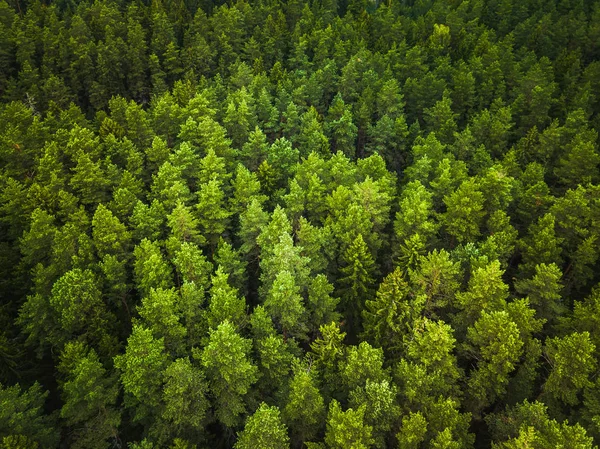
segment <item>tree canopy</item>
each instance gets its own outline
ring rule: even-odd
[[[221,448],[364,449],[596,448],[600,437],[600,1],[566,0],[188,0],[0,0],[0,448]]]

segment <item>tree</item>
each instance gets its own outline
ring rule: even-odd
[[[99,257],[102,258],[106,255],[115,255],[125,258],[128,251],[131,238],[131,234],[127,230],[126,226],[120,222],[118,218],[101,203],[96,210],[92,222],[92,232],[94,244]]]
[[[132,332],[127,341],[125,353],[114,358],[115,367],[120,371],[120,379],[125,392],[124,406],[132,410],[133,422],[142,422],[149,425],[155,416],[155,411],[161,406],[163,382],[163,373],[168,364],[168,357],[164,349],[164,338],[154,338],[152,331],[140,325],[134,325]]]
[[[42,298],[39,294],[31,296],[21,309],[19,318],[30,338],[40,338],[42,344],[48,344],[60,349],[73,337],[80,335],[90,342],[100,345],[101,349],[110,355],[114,350],[110,324],[115,321],[105,306],[94,274],[89,270],[83,270],[76,268],[67,272],[54,283],[49,299]]]
[[[567,146],[567,150],[559,161],[553,173],[559,178],[559,182],[566,187],[575,188],[579,185],[589,183],[595,183],[598,179],[597,172],[597,167],[600,162],[600,155],[598,151],[595,138],[588,140],[587,137],[581,134],[577,134],[570,145]]]
[[[345,104],[339,93],[334,99],[329,109],[329,116],[326,126],[332,141],[331,143],[333,152],[340,151],[350,158],[354,158],[356,147],[357,127],[353,122],[351,110]]]
[[[470,349],[479,361],[476,369],[470,374],[468,382],[469,406],[476,413],[480,413],[483,408],[495,401],[498,396],[504,393],[509,380],[508,376],[514,370],[523,350],[523,344],[517,325],[511,321],[508,313],[504,311],[487,312],[483,311],[474,326],[468,329],[467,338]]]
[[[189,187],[183,178],[182,167],[175,167],[170,161],[166,161],[160,167],[157,173],[152,176],[153,180],[151,188],[152,193],[151,198],[160,201],[167,212],[170,213],[176,207],[179,202],[188,203],[192,197]]]
[[[469,125],[473,136],[475,139],[474,146],[484,145],[491,155],[495,157],[499,157],[505,153],[509,140],[511,130],[514,124],[512,120],[511,108],[503,105],[497,100],[492,104],[491,109],[484,109],[473,117]]]
[[[312,279],[308,288],[308,299],[306,306],[311,318],[306,321],[309,329],[314,336],[321,325],[337,321],[340,319],[340,313],[336,311],[339,303],[339,298],[330,295],[334,292],[334,286],[329,282],[324,274],[319,274]]]
[[[61,354],[58,369],[65,378],[61,385],[63,404],[59,415],[72,430],[69,435],[71,447],[78,448],[106,448],[109,441],[114,441],[118,439],[118,430],[121,420],[121,413],[116,407],[117,397],[119,392],[115,373],[109,374],[100,362],[96,352],[80,342],[74,341],[67,344]]]
[[[145,239],[152,241],[159,240],[163,233],[162,227],[164,222],[165,211],[163,205],[155,198],[149,207],[139,199],[135,205],[132,214],[129,218],[130,225],[132,228],[132,234],[135,240],[139,242]]]
[[[308,287],[310,270],[308,268],[309,261],[307,257],[302,256],[302,248],[294,245],[293,238],[278,225],[290,225],[284,214],[280,217],[286,221],[277,224],[275,215],[277,209],[274,213],[274,218],[270,223],[269,228],[265,228],[258,239],[261,249],[261,264],[260,262],[261,274],[260,279],[262,284],[259,289],[259,293],[264,299],[268,295],[276,278],[283,271],[288,271],[293,278],[294,282],[302,292]],[[275,237],[279,232],[278,241],[272,246],[267,246],[271,237]]]
[[[185,206],[183,202],[179,201],[171,213],[167,217],[167,223],[171,231],[171,236],[168,241],[168,247],[171,254],[178,252],[185,243],[200,245],[206,242],[205,238],[201,235],[198,229],[198,221],[194,216],[190,208]]]
[[[372,233],[382,239],[386,237],[384,230],[389,221],[392,198],[394,193],[387,183],[388,179],[383,178],[379,179],[372,177],[371,174],[366,173],[364,179],[354,184],[353,191],[356,200],[362,207],[368,215],[372,224]]]
[[[547,406],[540,402],[525,402],[507,408],[505,412],[490,415],[487,419],[491,432],[494,449],[531,447],[535,449],[549,447],[575,447],[586,449],[592,449],[592,438],[587,436],[585,430],[578,424],[570,425],[567,421],[560,423],[548,416]]]
[[[486,213],[483,210],[484,202],[484,198],[474,179],[470,178],[463,182],[455,192],[449,195],[444,197],[444,203],[447,208],[446,212],[443,216],[443,222],[447,232],[461,243],[471,242],[476,240],[480,234],[480,228],[481,222]]]
[[[330,404],[327,420],[327,429],[325,435],[325,442],[330,449],[340,449],[344,448],[361,449],[366,449],[371,446],[373,442],[372,436],[372,427],[365,424],[364,419],[366,408],[364,405],[357,410],[349,409],[344,412],[341,407],[338,401],[333,400]]]
[[[396,353],[402,349],[404,343],[404,339],[409,333],[415,319],[420,315],[422,307],[409,297],[409,287],[400,268],[397,268],[385,278],[380,285],[375,298],[366,300],[363,312],[363,319],[364,335],[377,347],[383,348],[391,353]]]
[[[323,131],[323,127],[319,119],[319,115],[317,111],[314,107],[311,107],[302,115],[300,129],[296,137],[297,141],[296,141],[302,157],[306,157],[313,152],[322,156],[326,156],[330,154],[330,144]]]
[[[247,264],[242,255],[240,249],[234,249],[234,247],[223,239],[220,239],[217,249],[214,256],[214,263],[223,270],[222,271],[230,277],[228,281],[232,287],[236,288],[244,298],[247,294],[248,288],[248,283]]]
[[[300,160],[300,154],[298,149],[292,146],[292,142],[284,137],[282,137],[275,140],[271,145],[267,153],[267,162],[272,166],[277,168],[276,175],[276,187],[281,188],[287,186],[288,178],[292,176]]]
[[[35,266],[38,263],[43,263],[48,261],[50,257],[54,238],[56,232],[55,223],[55,217],[49,214],[42,209],[36,208],[31,215],[29,229],[24,231],[20,241],[19,247],[22,254],[22,263],[26,264],[31,267]]]
[[[246,210],[253,199],[257,199],[261,204],[267,199],[266,196],[261,194],[261,184],[256,173],[249,171],[245,166],[240,163],[236,169],[235,175],[231,182],[233,189],[232,197],[229,198],[230,208],[231,214],[238,215],[242,213]]]
[[[223,120],[223,122],[232,140],[234,147],[240,148],[247,142],[253,122],[254,122],[253,115],[245,98],[243,99],[236,105],[234,101],[230,101],[225,113]]]
[[[240,216],[240,227],[238,235],[242,243],[240,250],[245,257],[250,261],[257,261],[260,252],[259,241],[259,237],[269,221],[269,216],[268,212],[264,211],[258,199],[253,199],[250,203],[247,208]]]
[[[436,102],[434,106],[425,110],[425,123],[426,121],[428,131],[434,131],[442,144],[448,144],[452,143],[454,132],[456,132],[457,128],[456,120],[457,116],[452,110],[452,100],[448,97],[444,96],[444,98]]]
[[[487,239],[481,245],[481,253],[489,258],[487,260],[498,260],[502,268],[506,268],[509,259],[512,255],[516,247],[518,232],[510,223],[510,218],[504,210],[498,210],[490,214],[487,223]]]
[[[371,291],[374,280],[375,268],[375,264],[368,248],[363,239],[362,234],[358,234],[358,236],[347,249],[342,257],[346,266],[340,267],[341,276],[338,281],[341,287],[342,297],[348,313],[348,317],[351,321],[351,326],[359,326],[358,320],[365,301],[371,297]]]
[[[138,290],[142,296],[147,296],[152,288],[169,288],[173,285],[172,274],[172,269],[165,260],[158,244],[145,238],[134,249],[134,255],[135,259],[134,266],[134,277],[136,284]]]
[[[402,192],[399,203],[399,209],[396,213],[394,224],[394,229],[396,238],[399,244],[403,244],[411,237],[417,233],[425,242],[430,242],[437,232],[439,226],[433,219],[433,207],[432,194],[417,180],[407,184]]]
[[[340,375],[348,392],[358,388],[363,388],[368,380],[375,382],[380,382],[388,380],[389,376],[383,366],[384,359],[383,352],[380,348],[374,348],[366,342],[362,342],[357,346],[349,346],[345,358],[340,367]]]
[[[386,448],[386,440],[389,432],[396,423],[401,413],[401,408],[396,404],[397,388],[390,380],[375,381],[368,379],[364,387],[358,387],[350,393],[350,398],[349,403],[351,408],[355,410],[365,407],[370,413],[365,416],[365,423],[373,427],[374,447]]]
[[[265,308],[270,314],[274,321],[281,329],[284,336],[294,336],[298,338],[304,338],[306,331],[306,312],[300,292],[299,288],[292,273],[284,269],[277,274],[270,288],[264,304]]]
[[[325,406],[323,398],[319,390],[316,376],[314,368],[304,363],[296,362],[293,366],[293,376],[290,381],[289,394],[283,413],[284,420],[289,427],[293,442],[305,442],[314,438],[322,427],[325,416]]]
[[[263,402],[252,416],[247,419],[243,431],[238,434],[238,439],[234,445],[234,449],[282,449],[289,448],[289,438],[287,434],[287,429],[280,416],[280,412],[278,408],[274,406],[271,407]]]
[[[503,310],[505,307],[508,296],[508,286],[503,281],[502,277],[504,273],[501,269],[498,261],[494,261],[484,267],[478,267],[472,272],[467,291],[456,294],[456,304],[461,310],[460,314],[456,317],[456,328],[462,331],[477,321],[483,311],[489,312]]]
[[[259,380],[254,390],[256,394],[277,404],[283,406],[288,387],[290,367],[296,359],[295,354],[297,347],[294,340],[283,336],[276,331],[273,321],[263,306],[259,305],[254,310],[250,318],[254,347],[258,356],[259,366]]]
[[[241,157],[244,164],[247,168],[253,172],[257,170],[262,161],[266,159],[268,154],[268,146],[266,137],[262,130],[257,126],[249,135],[248,140],[243,146],[241,152]]]
[[[409,270],[409,277],[411,285],[413,285],[418,293],[425,295],[425,300],[424,308],[427,314],[432,315],[436,317],[446,311],[454,302],[454,297],[459,287],[459,279],[462,274],[459,263],[451,260],[448,252],[444,250],[439,251],[436,249],[428,254],[419,257],[419,263],[417,268],[413,270]]]
[[[243,297],[238,297],[238,291],[228,283],[229,275],[222,270],[222,267],[219,266],[211,279],[211,283],[209,305],[206,315],[207,323],[210,329],[216,329],[222,322],[227,321],[233,325],[240,330],[245,324],[247,318],[246,313],[246,303]]]
[[[495,165],[491,167],[480,176],[480,187],[485,199],[485,210],[490,215],[498,210],[506,211],[513,199],[513,193],[515,185],[515,179],[507,174],[507,170],[503,167],[499,165]]]
[[[323,382],[322,384],[327,393],[332,394],[339,388],[338,376],[339,370],[338,366],[344,355],[345,347],[343,343],[346,333],[341,332],[339,325],[332,321],[331,323],[323,325],[319,328],[321,336],[311,343],[311,349],[315,356],[315,364]]]
[[[562,298],[561,291],[563,287],[561,281],[562,273],[556,264],[553,263],[548,265],[543,263],[535,266],[535,275],[530,279],[524,279],[515,283],[515,288],[518,292],[527,296],[534,309],[536,309],[537,316],[551,322],[565,312],[565,306],[562,302]]]
[[[73,175],[70,180],[70,184],[77,194],[83,204],[90,205],[97,204],[106,200],[106,192],[108,185],[107,178],[102,168],[100,163],[91,159],[89,154],[81,152],[77,157]]]
[[[179,285],[186,282],[193,283],[200,289],[206,289],[209,284],[209,278],[210,274],[213,269],[213,265],[208,260],[199,247],[193,243],[187,242],[183,242],[172,261],[181,277]]]
[[[200,360],[205,370],[215,408],[215,415],[219,422],[226,427],[235,427],[240,422],[240,415],[247,409],[244,399],[250,388],[257,380],[257,368],[248,357],[251,347],[251,342],[237,334],[234,326],[226,320],[219,324],[217,328],[211,330],[208,343],[202,351],[194,350],[194,357]]]
[[[207,183],[200,185],[196,207],[198,221],[201,233],[206,237],[207,242],[214,251],[220,238],[227,228],[229,218],[232,214],[226,209],[225,196],[222,187],[217,180],[212,180]]]
[[[327,268],[333,256],[331,246],[333,238],[331,230],[329,226],[322,226],[324,227],[315,226],[308,220],[301,216],[298,221],[298,227],[296,231],[296,235],[298,242],[298,246],[302,247],[302,255],[310,259],[310,268],[312,273],[321,273]]]
[[[579,402],[578,393],[584,388],[592,385],[589,376],[597,369],[597,361],[594,357],[595,346],[590,340],[590,336],[588,332],[579,333],[575,332],[562,338],[549,338],[546,342],[546,353],[552,368],[544,387],[544,391],[568,405],[575,405]]]
[[[18,385],[4,387],[0,384],[0,428],[2,429],[3,443],[6,447],[16,447],[11,445],[16,440],[26,440],[27,448],[34,447],[38,444],[42,447],[57,447],[59,440],[59,435],[55,427],[55,416],[43,414],[44,404],[48,395],[48,391],[43,391],[40,385],[36,382],[29,389],[25,390]]]
[[[415,408],[419,408],[430,403],[432,399],[443,397],[460,397],[458,382],[461,378],[462,372],[458,367],[457,359],[454,353],[456,345],[453,329],[442,321],[433,321],[426,318],[417,321],[407,342],[404,349],[405,358],[401,360],[396,367],[394,373],[398,383],[402,388],[403,394]]]
[[[420,412],[410,413],[410,414],[403,417],[401,430],[397,435],[398,442],[401,447],[408,449],[418,449],[419,445],[424,440],[427,429],[427,421]]]
[[[549,264],[553,263],[560,266],[562,260],[561,257],[562,248],[560,246],[564,239],[556,236],[555,229],[555,216],[548,212],[535,223],[532,223],[528,230],[528,235],[523,238],[519,243],[523,253],[523,260],[521,270],[525,278],[533,275],[536,266],[542,263]]]
[[[400,115],[397,119],[393,119],[386,114],[381,117],[375,124],[369,127],[367,133],[368,139],[366,147],[366,154],[372,154],[377,153],[384,158],[389,169],[395,172],[400,172],[404,162],[406,161],[406,148],[408,145],[408,127],[404,115]]]
[[[164,373],[165,382],[163,392],[164,409],[161,417],[168,423],[170,433],[182,436],[196,436],[202,434],[210,405],[207,396],[208,386],[204,374],[201,369],[193,365],[187,357],[177,359],[168,365]],[[174,433],[173,428],[178,430]]]
[[[181,313],[179,309],[179,298],[174,289],[151,288],[147,296],[142,297],[138,312],[145,327],[152,331],[153,335],[157,338],[164,339],[164,347],[168,352],[177,354],[183,352],[183,340],[186,334],[186,329],[179,321]]]

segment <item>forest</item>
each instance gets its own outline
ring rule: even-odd
[[[600,0],[0,0],[0,449],[386,449],[593,449],[600,441]]]

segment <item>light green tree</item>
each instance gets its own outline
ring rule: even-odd
[[[60,387],[62,393],[63,405],[60,411],[60,416],[71,430],[69,434],[70,446],[76,448],[105,448],[118,439],[118,430],[121,420],[121,412],[116,406],[119,390],[115,373],[109,374],[100,361],[95,351],[79,341],[72,341],[67,344],[61,354],[58,370],[65,377]]]
[[[330,403],[327,419],[327,427],[325,435],[325,442],[330,449],[367,449],[372,446],[374,441],[372,437],[372,427],[365,424],[364,419],[366,411],[366,406],[362,406],[356,410],[350,409],[343,411],[338,401],[334,400]]]
[[[215,409],[215,415],[218,421],[226,427],[234,427],[240,423],[240,415],[246,411],[245,397],[257,379],[257,368],[250,359],[251,341],[242,337],[236,333],[234,325],[227,321],[223,321],[216,329],[211,330],[208,343],[202,351],[194,350],[194,357],[199,359],[204,367]]]
[[[290,447],[290,442],[286,426],[282,421],[279,409],[274,406],[269,406],[263,402],[256,411],[256,412],[247,419],[243,430],[238,435],[238,439],[234,445],[234,449],[285,449]]]

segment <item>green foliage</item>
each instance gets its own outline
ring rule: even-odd
[[[595,346],[590,340],[589,332],[574,333],[563,338],[555,337],[546,341],[546,354],[549,360],[552,370],[546,381],[544,388],[546,392],[567,404],[574,405],[579,402],[577,395],[583,388],[591,386],[590,375],[597,369],[597,363],[594,357]]]
[[[208,388],[203,372],[197,367],[191,364],[189,358],[179,358],[169,364],[164,373],[165,381],[163,395],[165,407],[162,416],[171,426],[177,429],[185,436],[188,432],[195,434],[201,433],[204,425],[210,404],[206,396]]]
[[[366,299],[371,297],[374,278],[375,265],[369,249],[365,243],[361,234],[358,236],[347,249],[342,257],[346,265],[340,269],[341,273],[340,281],[342,297],[346,304],[350,319],[356,319],[363,307],[363,304]]]
[[[475,240],[479,237],[481,222],[485,214],[483,210],[484,204],[484,200],[483,195],[472,178],[470,178],[462,183],[454,193],[444,197],[444,202],[447,208],[447,210],[443,217],[443,221],[447,232],[461,243]]]
[[[237,334],[233,325],[227,320],[219,324],[216,329],[211,330],[208,343],[202,351],[195,351],[195,357],[199,359],[205,369],[211,395],[215,405],[215,414],[220,423],[227,427],[235,427],[239,422],[240,416],[246,409],[244,398],[248,393],[251,386],[257,379],[257,368],[249,358],[251,342]]]
[[[179,323],[180,310],[179,304],[179,298],[174,289],[151,288],[148,296],[142,298],[138,311],[142,322],[153,334],[157,338],[164,338],[165,347],[169,352],[178,353],[182,345],[182,341],[186,334],[186,328]]]
[[[590,448],[600,440],[600,298],[600,188],[598,138],[600,130],[600,6],[580,0],[390,1],[346,0],[102,2],[0,0],[0,383],[0,447],[167,447],[183,449],[211,447],[347,447],[468,448],[477,447]]]
[[[419,266],[413,270],[409,270],[409,275],[411,283],[416,289],[419,294],[425,295],[426,301],[424,307],[428,313],[437,313],[438,310],[446,308],[453,303],[455,295],[459,287],[459,277],[461,273],[459,264],[450,260],[450,256],[448,252],[444,250],[434,250],[433,252],[419,257]]]
[[[470,349],[478,359],[477,369],[472,372],[468,382],[469,390],[468,395],[472,404],[472,410],[478,413],[486,406],[493,402],[497,396],[503,394],[509,379],[509,374],[514,370],[523,350],[523,342],[520,336],[518,327],[510,318],[508,312],[500,311],[488,313],[484,311],[473,327],[469,328],[467,338]]]
[[[458,329],[463,329],[475,323],[484,311],[499,311],[504,309],[508,295],[508,285],[505,284],[502,278],[504,273],[500,268],[499,261],[495,261],[483,267],[478,267],[471,274],[467,291],[456,294],[456,304],[461,310],[460,314],[456,317]]]
[[[536,272],[533,278],[520,281],[515,283],[515,287],[519,293],[527,295],[529,301],[536,310],[539,317],[549,321],[551,321],[564,313],[564,307],[561,294],[562,287],[561,280],[562,274],[559,268],[554,264],[547,265],[543,263],[535,267]]]
[[[357,449],[367,449],[373,442],[372,435],[372,427],[365,424],[364,419],[366,408],[364,405],[357,410],[349,409],[344,412],[337,401],[333,400],[330,405],[327,420],[327,427],[325,441],[328,447],[332,449],[350,448]]]
[[[305,330],[302,325],[305,320],[304,316],[306,312],[299,289],[293,275],[289,271],[285,270],[279,272],[273,282],[264,304],[265,308],[271,315],[274,321],[281,329],[284,336],[290,335],[298,337],[302,337]]]
[[[423,185],[420,181],[411,181],[404,189],[400,198],[400,207],[394,222],[394,228],[396,237],[401,244],[415,234],[420,235],[425,241],[429,241],[436,233],[438,226],[431,218],[433,211],[432,195]]]
[[[548,213],[531,225],[527,236],[523,239],[522,244],[523,257],[522,270],[524,273],[533,274],[535,270],[535,266],[542,263],[549,264],[556,263],[558,266],[561,262],[561,244],[563,239],[556,236],[555,229],[555,218],[552,214]]]
[[[236,289],[228,283],[229,275],[223,271],[220,265],[211,280],[210,296],[206,319],[208,325],[211,329],[215,329],[225,320],[239,328],[244,326],[246,318],[246,305],[244,298],[240,298]]]
[[[118,428],[121,420],[120,411],[115,407],[119,391],[116,376],[108,374],[100,362],[96,353],[92,348],[88,350],[84,344],[75,341],[67,344],[62,353],[59,368],[65,379],[61,386],[63,400],[64,404],[61,409],[60,416],[72,430],[70,434],[70,446],[78,448],[103,448],[118,438]]]
[[[371,347],[367,342],[363,342],[358,346],[351,346],[349,347],[344,361],[340,367],[340,373],[343,381],[349,391],[359,387],[364,387],[367,381],[380,382],[386,379],[387,375],[383,368],[383,350]]]
[[[60,437],[55,430],[55,417],[44,414],[43,410],[45,401],[48,395],[48,391],[43,391],[40,384],[36,383],[25,391],[18,386],[7,387],[0,386],[0,429],[2,429],[3,443],[6,447],[19,447],[15,443],[26,445],[25,447],[34,447],[38,445],[45,447],[56,447]],[[9,446],[9,444],[15,444],[15,446]]]
[[[19,319],[30,340],[36,340],[43,345],[49,344],[61,350],[64,345],[73,337],[81,336],[88,341],[100,346],[102,350],[114,355],[114,341],[110,331],[110,325],[113,319],[102,299],[101,292],[94,274],[89,270],[82,270],[77,268],[67,272],[54,283],[49,298],[45,298],[38,294],[30,296],[21,309]]]
[[[286,427],[281,420],[280,415],[280,410],[276,407],[270,407],[263,402],[252,416],[247,419],[243,431],[239,433],[239,437],[234,446],[235,449],[248,449],[252,448],[263,449],[282,449],[289,448],[289,440]]]
[[[162,374],[168,363],[168,357],[164,349],[164,338],[154,338],[151,330],[145,328],[140,325],[135,325],[131,335],[128,339],[125,353],[114,358],[115,367],[120,371],[120,380],[126,395],[125,400],[125,406],[132,408],[133,420],[147,422],[152,420],[154,408],[160,405],[162,390]]]
[[[293,368],[293,376],[290,382],[289,391],[289,395],[283,413],[283,418],[288,425],[294,441],[305,442],[314,438],[323,426],[323,421],[325,417],[325,407],[324,400],[319,390],[314,369],[310,366],[300,363],[296,363]]]
[[[494,444],[493,448],[513,448],[530,447],[534,448],[553,447],[577,447],[589,449],[593,448],[592,439],[586,435],[586,431],[578,424],[570,425],[567,421],[560,423],[548,416],[547,407],[543,403],[523,401],[523,403],[507,409],[506,412],[490,416],[489,421],[491,427]]]
[[[135,247],[134,252],[135,259],[134,266],[134,278],[139,292],[145,296],[149,293],[152,288],[169,288],[172,284],[172,270],[165,260],[158,244],[147,239],[143,239],[139,245]]]

